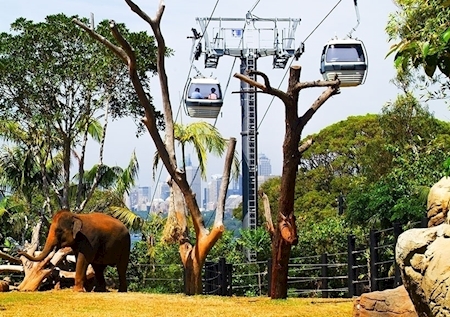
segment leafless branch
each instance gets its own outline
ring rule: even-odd
[[[262,76],[263,72],[253,71],[254,73],[259,75],[263,77],[265,80],[266,85],[263,84],[256,81],[255,81],[247,76],[244,75],[239,73],[235,73],[234,76],[235,77],[245,82],[251,86],[259,89],[263,92],[279,98],[286,104],[289,104],[293,101],[291,101],[289,96],[284,92],[278,89],[270,87],[270,84],[268,79],[266,75]]]
[[[23,272],[24,270],[23,266],[21,265],[0,265],[0,273],[10,273]],[[20,263],[21,263],[20,259],[19,262]]]
[[[265,193],[261,191],[258,192],[259,196],[262,200],[264,208],[264,217],[265,215],[267,229],[272,239],[275,231],[273,224],[269,199]]]
[[[0,258],[1,258],[8,261],[12,263],[20,264],[22,263],[20,259],[16,257],[14,257],[8,254],[3,252],[4,251],[0,251]]]
[[[249,73],[249,75],[254,75],[261,76],[264,80],[265,86],[268,92],[272,90],[271,84],[270,86],[270,81],[268,77],[265,73],[261,72],[262,71],[251,70]]]
[[[225,161],[222,178],[219,194],[217,206],[214,225],[217,226],[223,225],[224,209],[227,189],[229,184],[231,167],[233,161],[236,143],[236,138],[230,138],[229,141]]]
[[[87,32],[90,36],[106,46],[107,47],[127,64],[128,64],[128,57],[125,51],[120,47],[115,45],[101,35],[97,33],[88,26],[86,25],[82,22],[77,19],[73,19],[72,21],[77,25]]]
[[[165,5],[163,0],[160,1],[158,10],[154,19],[151,19],[146,13],[141,10],[139,6],[136,5],[133,1],[129,0],[125,0],[128,5],[132,11],[139,15],[142,19],[150,24],[153,30],[153,27],[158,27],[159,29],[160,22],[165,9]]]
[[[337,78],[336,80],[328,81],[319,80],[310,82],[301,82],[295,85],[293,89],[297,91],[299,91],[306,88],[319,87],[328,87],[339,86],[340,82]]]
[[[156,121],[156,116],[139,79],[136,68],[136,60],[134,52],[129,44],[121,35],[116,26],[114,21],[110,21],[110,27],[113,34],[116,39],[122,47],[122,48],[115,45],[108,41],[108,40],[91,29],[83,23],[75,19],[74,22],[86,31],[93,38],[97,40],[106,46],[124,61],[128,66],[130,78],[137,93],[139,100],[145,111],[145,117],[143,121],[153,139],[160,156],[170,175],[175,178],[176,169],[172,159],[170,159],[166,148],[157,128]],[[166,130],[169,129],[166,124]]]
[[[302,126],[305,126],[309,121],[311,118],[324,103],[332,96],[340,93],[339,86],[334,85],[327,88],[314,102],[311,106],[300,119]]]
[[[314,142],[315,141],[311,138],[307,140],[300,146],[299,146],[298,150],[299,150],[301,156],[307,149],[311,148],[310,147]]]

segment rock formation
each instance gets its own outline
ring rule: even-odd
[[[353,317],[416,317],[418,316],[407,292],[403,286],[400,286],[394,289],[382,291],[377,291],[363,294],[354,301]]]
[[[447,218],[449,208],[450,198],[450,177],[443,177],[440,181],[433,185],[429,193],[427,203],[427,207],[428,227],[433,227],[443,223]]]
[[[446,224],[442,224],[438,226],[424,229],[411,229],[401,234],[397,242],[396,249],[396,260],[402,273],[403,284],[408,292],[419,316],[450,316],[450,271],[450,225]]]

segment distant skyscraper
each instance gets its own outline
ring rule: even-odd
[[[170,195],[170,189],[169,185],[165,182],[159,182],[156,188],[155,198],[159,198],[163,200],[166,200]]]
[[[258,175],[261,176],[268,176],[272,174],[270,159],[265,156],[265,154],[260,153],[258,159]]]
[[[142,203],[147,203],[150,199],[150,187],[148,186],[138,187],[139,197],[139,202]]]
[[[201,198],[201,173],[198,167],[192,165],[189,157],[186,162],[186,179],[191,188],[192,192],[195,193],[196,197],[197,205],[200,206],[202,201]]]
[[[227,196],[232,195],[242,195],[242,176],[240,173],[237,179],[230,179],[230,183],[228,189]]]
[[[204,190],[203,193],[202,207],[205,209],[207,209],[208,200],[209,196],[209,189],[210,188],[206,187],[202,190]]]
[[[207,208],[205,209],[211,210],[216,208],[221,183],[222,179],[222,175],[218,174],[216,174],[211,176],[211,180],[208,184],[208,192],[209,194]]]
[[[146,186],[141,187],[135,188],[130,191],[129,198],[129,202],[131,210],[135,211],[139,211],[146,210],[146,205],[149,203],[150,199],[150,187]]]
[[[137,210],[138,202],[138,190],[135,188],[131,190],[129,196],[130,206],[131,210],[135,211]]]

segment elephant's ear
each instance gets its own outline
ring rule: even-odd
[[[78,232],[81,231],[82,227],[82,220],[77,217],[73,217],[74,222],[73,223],[73,238],[75,239]]]

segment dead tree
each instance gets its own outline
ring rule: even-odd
[[[270,295],[272,299],[283,299],[287,297],[288,264],[292,245],[297,243],[298,238],[294,212],[294,204],[295,184],[299,162],[303,154],[312,144],[314,140],[308,140],[300,144],[302,131],[305,126],[320,107],[332,96],[339,93],[340,80],[326,81],[300,82],[301,66],[291,66],[287,92],[271,87],[268,76],[264,73],[257,71],[250,71],[249,75],[258,75],[263,78],[264,84],[253,80],[242,74],[235,74],[234,76],[267,94],[278,97],[285,105],[285,135],[283,145],[283,162],[280,193],[277,216],[277,226],[268,225],[269,230],[272,237],[272,270]],[[299,93],[303,89],[313,87],[328,87],[302,116],[298,116],[298,107]]]
[[[76,24],[85,30],[90,36],[103,44],[121,59],[128,67],[130,78],[145,113],[145,117],[142,120],[152,138],[160,157],[174,184],[172,186],[174,198],[174,204],[177,226],[177,239],[181,258],[186,274],[186,287],[185,292],[189,295],[202,293],[202,268],[207,255],[224,231],[223,222],[225,199],[236,142],[236,138],[230,138],[225,161],[222,181],[214,225],[210,231],[205,227],[202,215],[184,172],[177,167],[174,140],[174,124],[169,92],[169,87],[165,67],[165,56],[166,48],[165,41],[160,28],[161,19],[165,9],[165,2],[161,0],[155,17],[151,18],[144,12],[131,0],[125,0],[130,9],[149,24],[157,42],[157,69],[160,85],[165,121],[165,138],[163,139],[158,131],[155,113],[140,81],[137,71],[137,60],[133,49],[127,41],[120,33],[114,21],[110,21],[110,28],[113,35],[120,45],[115,45],[78,20],[73,20]],[[189,240],[187,215],[185,211],[186,207],[191,218],[196,237],[196,242],[193,246]]]

